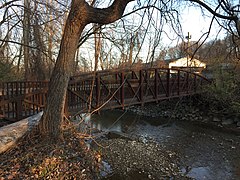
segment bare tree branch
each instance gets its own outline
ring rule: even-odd
[[[13,3],[14,2],[19,1],[20,0],[14,0],[4,3],[1,7],[0,5],[0,9],[1,9]]]
[[[218,8],[220,5],[224,12],[228,14],[228,16],[221,14],[216,11],[216,9],[214,10],[208,5],[203,1],[199,0],[189,0],[190,2],[194,2],[198,4],[203,7],[216,17],[227,20],[232,21],[235,23],[235,27],[239,37],[240,37],[240,22],[239,18],[236,14],[234,10],[234,7],[230,7],[232,6],[227,2],[223,0],[222,1],[218,1]],[[238,7],[237,5],[236,7]]]
[[[115,0],[112,5],[107,8],[93,8],[93,7],[88,5],[88,23],[92,23],[107,24],[114,22],[122,17],[123,14],[126,6],[129,2],[133,1],[135,0]]]
[[[199,0],[190,0],[190,2],[194,2],[197,3],[206,9],[212,14],[217,17],[228,20],[235,20],[239,18],[235,15],[229,16],[227,16],[223,15],[218,13],[210,7],[203,1]]]

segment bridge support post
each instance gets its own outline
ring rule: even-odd
[[[195,94],[197,91],[197,87],[196,83],[197,79],[196,75],[194,73],[194,90]]]
[[[189,72],[187,72],[186,82],[187,90],[187,94],[189,94]]]
[[[96,75],[96,83],[95,81],[96,85],[96,108],[98,108],[100,103],[100,78],[98,72]]]
[[[20,99],[19,98],[16,102],[16,108],[15,106],[16,110],[15,108],[16,112],[16,119],[19,120],[22,118],[22,100]],[[15,82],[15,93],[17,97],[19,94],[18,89],[19,91],[19,86],[18,82]],[[11,88],[14,89],[14,86]]]
[[[158,101],[158,80],[159,82],[158,77],[158,69],[155,69],[155,85],[154,83],[155,94],[156,104]]]
[[[22,118],[22,103],[21,99],[18,99],[16,102],[16,108],[15,106],[16,116],[16,120],[21,120]]]
[[[141,106],[145,105],[144,104],[144,98],[143,93],[144,95],[143,90],[143,79],[144,81],[143,76],[143,70],[140,70],[139,73],[139,79],[140,77],[139,82],[139,95],[141,103]]]
[[[169,97],[170,95],[170,69],[167,69],[167,75],[166,73],[167,78],[166,76],[167,82],[167,87],[166,90],[167,88],[166,96]]]
[[[178,73],[177,78],[177,87],[178,85],[177,90],[177,94],[179,97],[180,93],[180,70],[178,70],[178,71],[177,75]]]
[[[124,72],[121,72],[121,78],[120,82],[121,86],[120,91],[120,97],[122,109],[124,109]]]

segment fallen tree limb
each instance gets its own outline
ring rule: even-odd
[[[34,128],[39,122],[42,116],[43,112],[41,112],[35,115],[24,119],[15,123],[1,127],[0,130],[0,154],[15,146],[20,139]]]

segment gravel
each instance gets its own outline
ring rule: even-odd
[[[119,138],[115,139],[101,140],[101,145],[106,148],[101,148],[102,153],[104,161],[108,162],[111,166],[115,176],[110,175],[104,178],[112,179],[116,179],[117,176],[119,180],[120,179],[130,179],[138,176],[142,179],[165,179],[174,178],[189,179],[182,174],[178,166],[177,158],[176,153],[164,150],[160,145],[152,142],[148,143],[145,143],[134,140],[129,140]]]

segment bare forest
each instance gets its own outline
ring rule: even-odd
[[[206,64],[207,68],[202,71],[200,75],[207,79],[214,79],[214,84],[207,87],[203,97],[203,103],[211,104],[210,110],[216,113],[240,115],[240,95],[239,91],[240,81],[239,71],[240,49],[240,5],[238,1],[232,0],[215,0],[211,1],[191,0],[112,0],[108,1],[96,0],[2,0],[0,4],[0,79],[1,83],[18,81],[25,82],[48,82],[48,88],[46,100],[40,122],[28,136],[32,137],[39,136],[38,140],[48,140],[51,144],[64,141],[64,139],[73,140],[64,134],[64,128],[70,129],[68,125],[69,117],[65,112],[67,111],[65,106],[68,102],[67,93],[72,93],[86,103],[88,107],[88,113],[92,114],[100,110],[93,108],[92,99],[98,106],[100,92],[95,91],[94,86],[104,86],[97,74],[103,72],[113,72],[120,70],[150,68],[168,68],[169,61],[187,57],[187,59],[197,59]],[[187,18],[200,18],[205,19],[207,23],[200,25],[205,28],[198,30],[199,38],[193,37],[188,30],[183,28],[186,16],[185,11],[191,8],[200,12],[200,17],[195,17],[195,14],[189,14]],[[85,95],[74,92],[68,86],[70,81],[74,82],[77,78],[88,73],[92,74],[91,93],[86,100]],[[120,94],[121,100],[117,97],[116,92],[108,92],[112,98],[122,104],[124,93]],[[123,85],[127,81],[123,75],[119,75],[120,81]],[[96,158],[95,155],[86,155],[87,160]],[[1,95],[5,93],[1,84]],[[81,143],[82,151],[87,151]],[[139,78],[140,82],[145,83],[144,79]],[[134,93],[134,87],[128,83]],[[2,110],[8,106],[1,105]],[[137,98],[141,100],[141,92]],[[117,90],[122,90],[122,85]],[[95,92],[97,97],[92,97]],[[25,104],[30,103],[26,99]],[[38,105],[32,103],[33,107]],[[106,85],[105,89],[109,90]],[[153,91],[149,92],[154,95]]]

